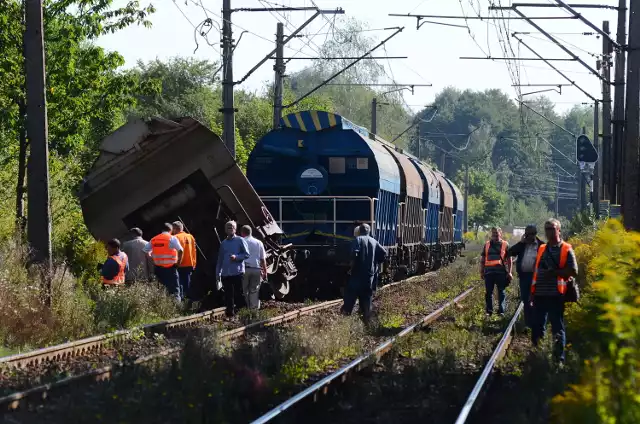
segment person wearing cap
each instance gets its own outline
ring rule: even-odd
[[[122,244],[122,250],[128,257],[129,263],[129,267],[125,277],[128,284],[138,281],[149,281],[152,279],[154,266],[151,258],[143,250],[148,242],[143,239],[143,231],[139,228],[135,227],[130,229],[130,234],[133,238],[131,240],[127,241]]]
[[[529,301],[530,293],[538,250],[545,243],[537,237],[537,229],[535,225],[528,225],[523,236],[521,241],[517,243],[508,250],[508,257],[516,257],[516,269],[519,278],[520,294],[521,301],[524,303],[524,313],[525,323],[529,328],[533,328],[533,310]]]
[[[349,316],[352,312],[357,298],[359,302],[359,308],[365,322],[369,321],[371,310],[371,302],[374,288],[377,265],[385,261],[387,252],[374,238],[369,235],[371,230],[369,224],[362,224],[359,229],[359,235],[354,239],[351,251],[351,266],[349,271],[350,277],[345,292],[342,313]]]
[[[196,243],[195,238],[191,234],[184,232],[184,224],[180,221],[175,221],[173,224],[173,230],[172,234],[177,238],[184,250],[184,253],[181,261],[178,266],[179,284],[180,282],[181,292],[183,299],[189,299],[189,292],[191,276],[196,267],[197,254],[196,249]]]

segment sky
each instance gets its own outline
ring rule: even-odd
[[[515,98],[517,90],[512,84],[570,84],[542,61],[464,60],[459,57],[510,57],[531,58],[536,56],[507,33],[522,32],[518,37],[545,58],[572,58],[524,20],[476,20],[432,18],[428,20],[462,26],[455,27],[426,23],[416,30],[416,18],[392,17],[388,14],[409,14],[467,16],[518,16],[512,12],[488,11],[490,2],[510,6],[510,0],[361,0],[232,0],[232,8],[250,7],[317,6],[323,9],[344,8],[344,17],[352,17],[364,22],[370,30],[365,34],[380,41],[394,32],[386,28],[404,26],[404,30],[375,52],[375,56],[408,56],[408,59],[382,60],[386,68],[387,83],[410,84],[432,84],[432,87],[416,87],[414,93],[404,92],[405,104],[417,111],[433,101],[438,92],[448,86],[476,90],[499,88]],[[221,14],[222,0],[157,0],[152,3],[157,11],[150,16],[152,29],[136,26],[100,38],[97,43],[108,50],[117,51],[125,57],[127,67],[135,66],[136,62],[180,56],[186,56],[219,61],[220,56],[218,27],[214,26],[206,38],[198,35],[194,29],[209,17],[218,25],[222,23]],[[277,21],[285,22],[285,34],[290,33],[312,15],[312,11],[270,12],[236,12],[232,15],[234,38],[246,30],[234,54],[234,76],[237,81],[274,48]],[[536,20],[538,24],[594,69],[602,48],[602,38],[585,24],[576,19]],[[335,34],[333,16],[325,15],[315,19],[302,33],[308,36],[293,40],[285,47],[285,56],[317,56],[317,47]],[[553,65],[564,72],[570,80],[595,97],[600,98],[601,88],[600,79],[576,61],[553,61]],[[542,93],[555,102],[558,111],[569,110],[573,105],[590,102],[589,98],[575,87],[561,87],[561,94],[554,91]],[[273,63],[270,59],[242,84],[240,88],[261,92],[273,79]],[[583,16],[601,28],[603,20],[609,20],[614,39],[617,19],[615,10],[579,9]],[[571,16],[564,9],[550,8],[520,8],[527,16]],[[521,92],[526,99],[536,97],[531,92],[541,90],[553,90],[553,87],[521,87]],[[302,69],[309,60],[293,60],[287,66],[288,74]],[[580,0],[582,4],[616,5],[618,0]],[[114,0],[114,6],[124,5],[129,0]],[[536,0],[541,4],[557,4],[552,0]],[[149,0],[140,0],[141,5],[147,5]]]

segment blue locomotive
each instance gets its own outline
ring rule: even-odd
[[[247,177],[284,233],[283,243],[291,243],[295,249],[298,274],[296,286],[316,290],[327,287],[340,287],[346,282],[350,244],[354,237],[354,228],[361,223],[369,223],[373,235],[389,252],[389,260],[385,267],[384,280],[401,279],[411,274],[423,273],[454,261],[464,247],[462,236],[462,224],[464,205],[459,189],[445,176],[414,157],[341,116],[327,112],[311,110],[289,114],[281,119],[281,128],[269,132],[258,141],[248,160]]]

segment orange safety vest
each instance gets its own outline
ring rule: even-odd
[[[535,294],[536,285],[538,269],[542,256],[546,249],[547,245],[544,243],[538,251],[533,277],[531,288],[531,294]],[[561,248],[560,252],[559,269],[563,269],[566,265],[567,260],[569,252],[572,247],[569,243],[561,242],[560,246]],[[557,286],[559,294],[565,294],[567,289],[567,284],[566,279],[559,276],[557,278]]]
[[[152,252],[151,256],[155,265],[160,267],[169,268],[175,265],[178,259],[178,254],[176,249],[172,249],[169,247],[170,243],[171,235],[167,233],[161,233],[151,239]]]
[[[119,270],[117,275],[112,279],[108,279],[103,276],[103,284],[108,285],[115,285],[113,286],[122,285],[125,283],[125,271],[128,260],[127,256],[124,252],[120,252],[122,256],[116,255],[111,256],[110,258],[116,261],[119,266]]]
[[[501,240],[501,244],[500,255],[499,259],[495,260],[489,260],[489,250],[491,241],[486,242],[484,252],[484,264],[485,268],[490,267],[500,266],[504,266],[502,262],[506,256],[507,245],[507,241]]]
[[[182,267],[194,267],[195,269],[197,256],[196,249],[195,240],[193,236],[183,231],[175,235],[178,240],[183,248],[184,252],[181,262],[179,266]]]

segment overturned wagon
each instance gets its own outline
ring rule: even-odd
[[[218,136],[194,119],[184,118],[173,120],[154,118],[147,121],[139,120],[132,121],[121,127],[101,142],[100,155],[83,181],[79,196],[86,225],[96,239],[103,241],[116,237],[121,239],[127,239],[129,227],[140,227],[148,238],[158,233],[163,223],[181,220],[195,237],[200,247],[198,266],[193,276],[194,295],[201,298],[212,286],[214,281],[215,263],[221,238],[224,238],[224,223],[233,218],[239,226],[248,224],[254,228],[255,236],[265,243],[270,284],[277,297],[283,298],[289,291],[289,281],[295,277],[296,271],[289,248],[280,244],[282,232]]]

